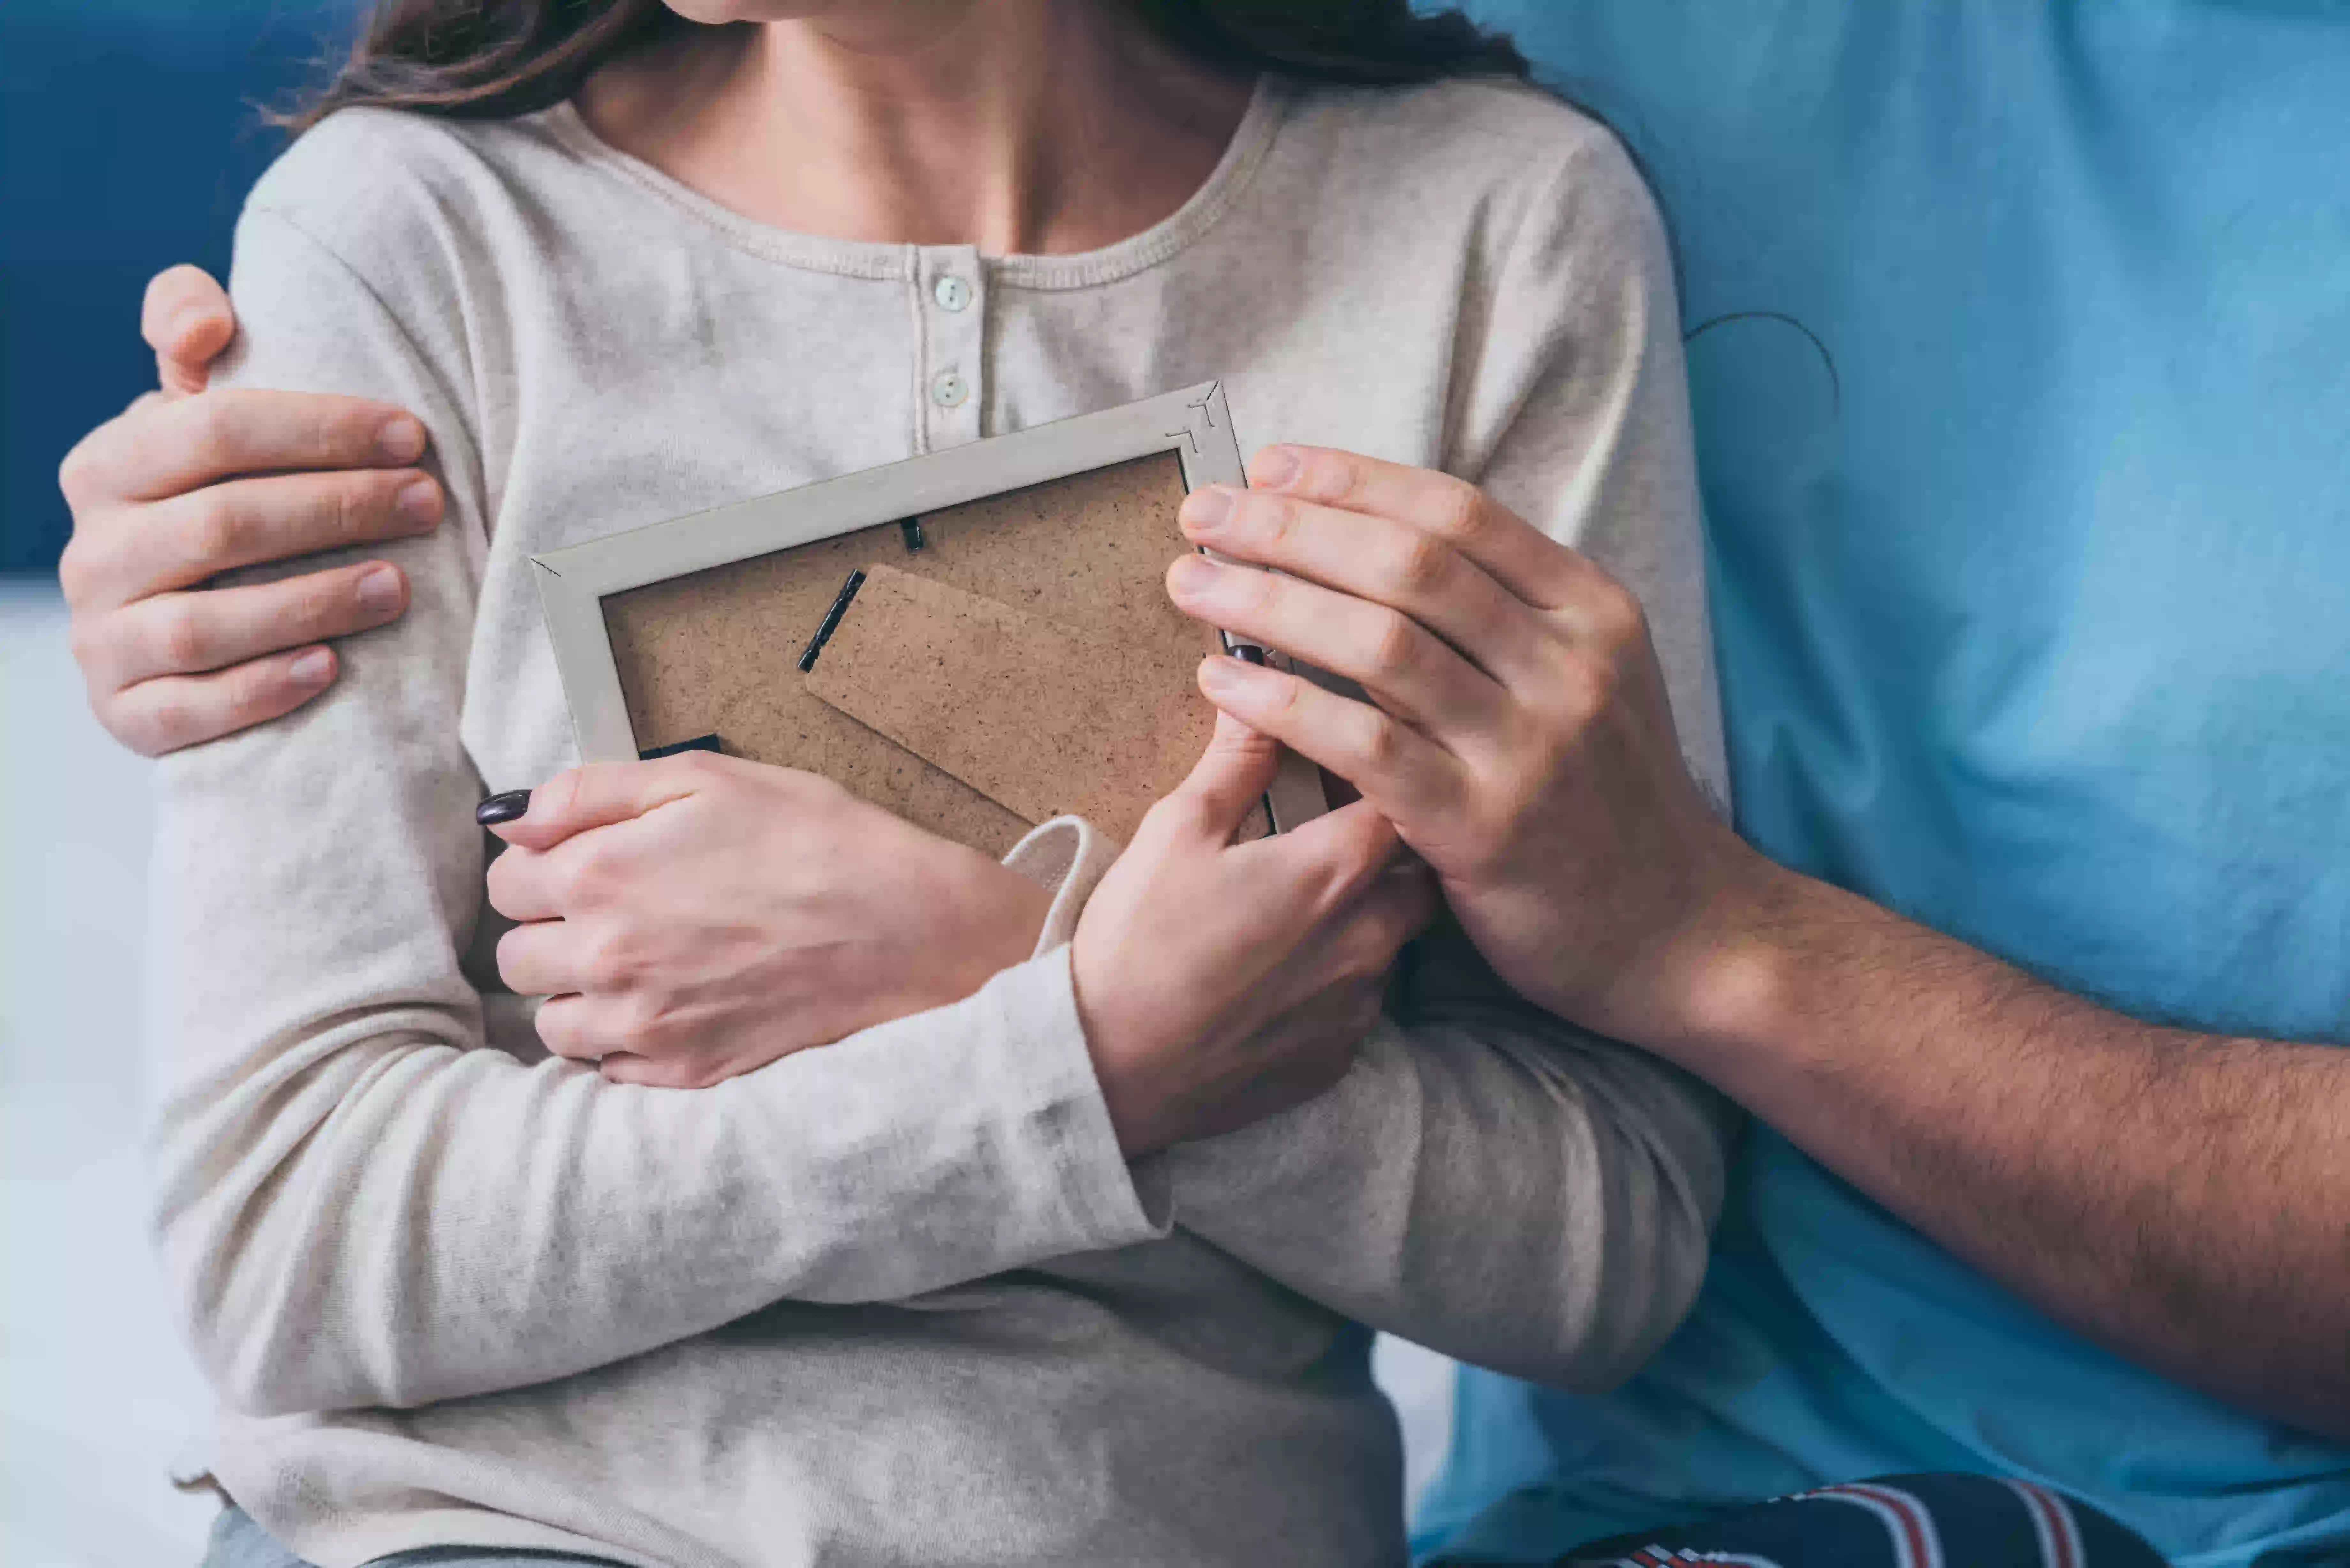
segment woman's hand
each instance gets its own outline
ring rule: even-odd
[[[1342,1076],[1379,1010],[1388,971],[1400,947],[1428,923],[1435,902],[1425,871],[1399,860],[1395,829],[1366,804],[1357,803],[1277,836],[1235,846],[1232,837],[1273,780],[1279,753],[1272,742],[1222,715],[1207,753],[1182,785],[1153,807],[1086,907],[1072,942],[1076,1003],[1112,1123],[1129,1156],[1242,1127],[1315,1096]]]
[[[58,573],[72,613],[72,642],[99,722],[123,744],[151,756],[266,722],[307,702],[331,683],[338,665],[325,640],[385,624],[406,609],[408,587],[398,568],[381,561],[343,566],[265,584],[196,592],[210,576],[231,568],[432,530],[443,514],[440,486],[415,466],[427,446],[422,424],[397,409],[345,397],[204,389],[211,362],[234,338],[236,325],[225,293],[200,270],[180,266],[155,278],[146,298],[142,332],[157,353],[161,387],[84,439],[64,461],[59,480],[76,523]]]
[[[593,764],[568,772],[533,792],[525,815],[493,829],[511,846],[489,868],[492,905],[522,924],[500,941],[500,972],[518,993],[549,996],[536,1018],[541,1040],[557,1055],[598,1062],[608,1080],[671,1087],[702,1087],[884,1022],[954,1002],[1030,955],[1051,904],[1044,888],[983,854],[931,835],[815,775],[696,752],[650,763]]]
[[[1350,780],[1431,866],[1468,933],[1503,977],[1527,998],[1598,1031],[1642,1043],[1673,1031],[1688,1007],[1701,919],[1769,869],[1711,811],[1684,768],[1659,665],[1638,599],[1592,562],[1547,537],[1471,485],[1442,474],[1323,449],[1274,447],[1257,455],[1249,491],[1213,486],[1191,493],[1180,513],[1187,536],[1233,558],[1280,569],[1286,576],[1189,556],[1170,568],[1170,593],[1187,613],[1359,682],[1372,701],[1354,701],[1290,675],[1223,658],[1201,665],[1201,686],[1222,710]]]

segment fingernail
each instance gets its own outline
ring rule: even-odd
[[[388,615],[399,610],[402,601],[402,587],[399,572],[389,566],[380,566],[364,574],[358,583],[358,598],[364,608],[380,615]]]
[[[1276,446],[1260,453],[1251,472],[1251,478],[1255,484],[1266,488],[1280,488],[1293,482],[1301,471],[1302,463],[1298,454],[1293,449]]]
[[[425,434],[421,424],[411,418],[403,416],[388,421],[379,430],[376,445],[377,455],[384,461],[396,463],[411,462],[421,456],[425,447]]]
[[[1179,516],[1180,523],[1188,529],[1196,533],[1211,532],[1223,524],[1233,511],[1235,498],[1231,489],[1219,485],[1212,485],[1190,493],[1182,505]]]
[[[441,517],[440,489],[431,479],[418,478],[403,486],[396,494],[396,506],[405,520],[428,528],[437,524]]]
[[[322,687],[331,677],[333,662],[332,655],[323,649],[314,649],[300,654],[288,666],[287,672],[292,683],[300,687]]]
[[[527,789],[519,789],[491,794],[480,804],[476,811],[476,821],[481,826],[489,827],[519,820],[527,813],[532,793]]]
[[[1231,657],[1212,656],[1201,662],[1199,678],[1203,688],[1213,693],[1228,693],[1237,691],[1247,680],[1241,659]]]
[[[1218,569],[1205,559],[1194,555],[1180,558],[1172,566],[1170,576],[1170,587],[1178,596],[1193,597],[1206,593],[1215,580]]]

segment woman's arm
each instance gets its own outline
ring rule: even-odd
[[[1366,750],[1325,763],[1344,775],[1367,753],[1391,761],[1381,776],[1452,767],[1503,781],[1542,766],[1544,732],[1514,721],[1492,681],[1508,661],[1478,612],[1430,630],[1354,593],[1363,576],[1418,585],[1463,564],[1378,515],[1387,500],[1375,485],[1333,486],[1333,475],[1397,475],[1466,530],[1488,505],[1510,507],[1619,575],[1657,628],[1674,722],[1653,737],[1700,815],[1679,754],[1717,791],[1726,786],[1705,612],[1698,509],[1671,275],[1655,209],[1620,148],[1595,130],[1532,202],[1494,270],[1466,299],[1449,470],[1477,481],[1279,447],[1258,455],[1249,493],[1201,492],[1186,503],[1185,528],[1197,542],[1295,575],[1284,576],[1187,558],[1170,577],[1185,610],[1362,683],[1378,702],[1347,734]],[[1458,942],[1428,961],[1336,1090],[1284,1116],[1167,1156],[1175,1220],[1319,1301],[1461,1358],[1544,1381],[1591,1388],[1626,1376],[1674,1326],[1702,1280],[1732,1123],[1721,1100],[1662,1062],[1466,982],[1474,958]],[[1421,811],[1407,831],[1470,926],[1508,915],[1447,871],[1489,826],[1475,811]],[[1243,721],[1281,734],[1280,693],[1322,694],[1270,671],[1224,659],[1202,666],[1203,687]],[[1583,700],[1578,668],[1507,670],[1552,706]],[[1612,963],[1609,910],[1592,909],[1588,963]],[[1542,854],[1639,853],[1638,844],[1559,845]]]
[[[460,391],[362,281],[286,220],[261,211],[241,226],[235,287],[247,334],[231,379],[389,400],[423,419],[452,509],[449,525],[389,549],[413,586],[410,614],[347,647],[345,676],[326,697],[282,721],[163,761],[154,916],[155,1224],[179,1311],[203,1365],[233,1404],[261,1413],[416,1404],[551,1379],[702,1333],[786,1295],[818,1301],[895,1298],[1076,1251],[1126,1244],[1162,1233],[1136,1196],[1079,1017],[1065,950],[1015,966],[965,1000],[691,1094],[612,1084],[574,1064],[487,1049],[483,1000],[462,969],[481,900],[484,842],[471,815],[483,787],[462,741],[474,607],[486,556],[482,477]],[[1346,864],[1393,841],[1326,836],[1291,841],[1256,864],[1307,893],[1358,875]]]

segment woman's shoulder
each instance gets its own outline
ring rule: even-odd
[[[1398,191],[1423,192],[1440,188],[1485,197],[1508,192],[1536,193],[1572,182],[1609,200],[1648,203],[1648,188],[1623,143],[1607,124],[1549,91],[1526,82],[1487,78],[1452,78],[1406,87],[1295,87],[1292,116],[1304,131],[1351,163],[1381,171]]]
[[[264,174],[246,199],[246,213],[266,213],[290,223],[348,264],[366,272],[379,260],[399,266],[447,256],[450,242],[478,234],[567,161],[536,117],[503,121],[460,121],[383,108],[356,107],[338,110],[301,134]]]

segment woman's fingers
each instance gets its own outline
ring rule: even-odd
[[[1582,556],[1550,538],[1471,483],[1440,472],[1326,448],[1281,444],[1260,452],[1248,470],[1252,486],[1347,511],[1388,517],[1431,535],[1470,559],[1508,591],[1538,609],[1565,608],[1592,578],[1606,576]]]
[[[1152,809],[1137,833],[1137,846],[1150,854],[1170,846],[1175,836],[1214,849],[1228,845],[1271,784],[1278,767],[1278,748],[1274,742],[1220,712],[1208,746],[1190,774]]]
[[[527,810],[523,816],[491,828],[510,846],[543,852],[591,830],[635,819],[661,805],[687,797],[709,784],[713,771],[724,767],[723,761],[701,753],[690,753],[650,762],[593,763],[566,771],[532,790]]]
[[[157,275],[148,286],[142,310],[142,336],[157,354],[159,383],[168,394],[192,394],[205,389],[211,363],[234,337],[235,319],[228,296],[217,282],[197,266],[181,264]]]
[[[209,674],[158,677],[107,693],[93,692],[93,706],[107,730],[131,750],[151,758],[278,718],[315,698],[333,682],[339,664],[331,649],[312,646],[257,659]]]
[[[1170,596],[1186,614],[1357,681],[1391,711],[1440,738],[1448,732],[1491,727],[1507,698],[1500,685],[1409,615],[1314,584],[1252,567],[1222,564],[1194,554],[1174,561],[1167,576]]]
[[[564,999],[588,988],[590,978],[585,971],[580,924],[542,915],[528,918],[508,915],[522,921],[500,938],[496,954],[500,978],[518,995]],[[500,857],[501,864],[514,853]]]
[[[1541,616],[1439,535],[1385,515],[1347,511],[1279,493],[1210,484],[1189,494],[1179,516],[1187,535],[1198,544],[1240,560],[1274,568],[1402,613],[1433,631],[1505,685],[1538,680],[1546,667]]]
[[[611,1048],[596,1026],[598,1010],[591,999],[577,994],[549,995],[536,1010],[535,1026],[542,1043],[552,1054],[574,1061],[597,1062]]]
[[[427,442],[424,428],[413,416],[388,404],[335,395],[230,389],[140,406],[94,431],[69,453],[60,472],[61,485],[76,511],[177,496],[228,477],[265,472],[409,466],[422,457]]]
[[[1456,757],[1391,714],[1371,705],[1338,696],[1295,675],[1212,655],[1199,669],[1200,688],[1222,711],[1288,746],[1357,787],[1369,805],[1399,825],[1428,825],[1457,807],[1462,797],[1461,763]]]
[[[402,572],[386,562],[369,562],[271,582],[200,592],[165,593],[137,600],[94,622],[78,637],[77,652],[87,677],[105,690],[120,690],[161,676],[200,674],[383,625],[404,612],[409,588]]]

